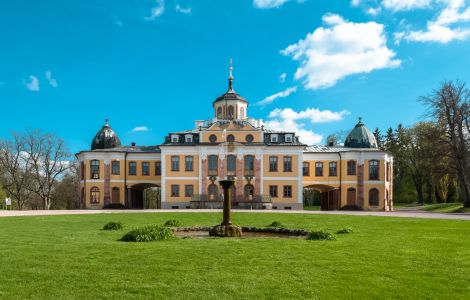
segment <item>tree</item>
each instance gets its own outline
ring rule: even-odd
[[[32,182],[32,176],[30,168],[30,159],[25,150],[25,140],[20,134],[12,133],[12,140],[8,140],[0,142],[0,166],[1,176],[0,178],[3,186],[16,203],[19,210],[22,210],[27,203],[31,195],[30,187]]]
[[[447,143],[450,149],[449,154],[458,179],[463,203],[465,207],[470,207],[470,184],[469,180],[470,138],[470,91],[463,82],[457,81],[448,81],[443,83],[439,89],[434,91],[430,96],[421,97],[421,101],[425,103],[428,107],[430,115],[436,120],[436,123],[440,125],[445,134],[443,142]]]
[[[55,135],[53,134],[42,134],[39,130],[27,132],[25,138],[25,148],[29,158],[29,163],[34,182],[31,189],[43,200],[43,208],[47,210],[50,209],[54,188],[57,182],[64,173],[70,169],[71,165],[68,160],[71,155],[65,148],[64,141]]]
[[[383,150],[384,149],[383,144],[383,134],[382,136],[381,132],[379,128],[376,128],[373,133],[373,134],[376,139],[378,147],[379,148]]]

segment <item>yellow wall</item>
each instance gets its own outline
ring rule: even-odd
[[[250,134],[254,137],[253,142],[260,142],[261,140],[261,132],[257,131],[235,132],[227,131],[226,135],[232,134],[235,138],[235,142],[240,142],[245,143],[246,141],[246,136]],[[209,137],[213,134],[217,136],[217,143],[219,142],[223,142],[222,136],[223,132],[224,131],[217,130],[213,130],[215,131],[204,131],[201,135],[201,142],[210,143]]]
[[[298,181],[290,180],[266,180],[265,178],[263,186],[264,194],[269,195],[269,186],[277,186],[278,197],[276,198],[271,198],[273,203],[273,204],[278,203],[297,203],[298,201]],[[292,187],[292,197],[288,198],[284,198],[283,195],[283,187],[287,185],[291,185]]]
[[[264,156],[263,154],[263,176],[266,177],[294,177],[298,176],[299,172],[298,167],[298,155],[276,155],[278,154],[269,155],[265,154]],[[284,165],[284,160],[283,162],[284,156],[291,156],[292,158],[292,172],[285,172],[283,171]],[[269,157],[272,156],[276,156],[278,160],[277,172],[270,172],[269,169]]]
[[[198,179],[190,180],[186,180],[174,179],[176,180],[167,179],[165,185],[166,196],[166,200],[168,203],[175,202],[190,202],[192,197],[185,197],[185,185],[193,184],[193,193],[194,195],[199,194],[199,190]],[[171,194],[171,185],[179,185],[179,197],[172,197]]]
[[[166,155],[165,158],[166,168],[165,173],[166,177],[196,177],[198,176],[199,166],[199,156],[197,155],[180,155],[174,154],[176,155]],[[188,156],[193,156],[193,171],[185,171],[185,157]],[[173,156],[178,156],[179,158],[179,171],[171,171],[171,157]]]

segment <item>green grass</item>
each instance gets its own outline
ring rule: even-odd
[[[304,210],[312,210],[317,211],[317,210],[319,211],[320,210],[320,206],[304,206]]]
[[[434,204],[426,205],[421,208],[421,210],[433,212],[450,213],[455,213],[468,212],[468,209],[463,207],[462,203],[437,203],[439,204]]]
[[[118,241],[124,232],[100,230],[107,222],[117,220],[126,224],[126,230],[146,225],[162,224],[169,219],[178,219],[186,225],[213,225],[221,221],[221,213],[144,213],[140,214],[111,214],[0,218],[0,299],[113,299],[117,298],[134,299],[231,299],[271,299],[275,298],[346,299],[467,299],[470,294],[470,221],[325,215],[289,214],[265,214],[233,213],[234,224],[263,227],[275,220],[282,222],[287,228],[322,229],[333,232],[346,227],[354,228],[354,233],[338,236],[336,241],[313,241],[294,239],[179,239],[141,243],[129,243]]]

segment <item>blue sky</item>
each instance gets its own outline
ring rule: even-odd
[[[272,129],[297,130],[304,141],[310,143],[323,143],[327,134],[352,128],[360,115],[371,130],[378,127],[384,130],[399,123],[410,125],[423,118],[424,108],[416,99],[431,92],[445,79],[470,80],[470,4],[463,0],[363,0],[343,1],[321,0],[288,1],[284,0],[194,1],[183,0],[71,1],[18,1],[0,2],[0,96],[1,108],[0,137],[7,137],[9,132],[34,128],[56,133],[66,140],[72,152],[88,149],[92,138],[107,117],[123,142],[153,145],[161,143],[168,132],[193,128],[194,120],[212,118],[212,101],[226,90],[229,58],[233,57],[235,90],[250,101],[249,116],[266,120]]]

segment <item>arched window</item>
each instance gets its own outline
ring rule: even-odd
[[[236,156],[234,155],[228,155],[227,158],[227,176],[235,176],[236,174]]]
[[[254,176],[254,156],[252,155],[246,155],[244,158],[244,170],[245,176]]]
[[[98,187],[92,187],[90,190],[90,203],[99,203],[100,201],[100,192]]]
[[[379,204],[379,193],[378,189],[375,188],[371,188],[369,192],[369,206],[378,206]]]
[[[254,186],[251,184],[246,184],[244,188],[244,192],[245,200],[249,201],[253,200],[254,190]]]
[[[249,134],[248,134],[245,139],[247,143],[252,143],[254,139],[253,135]]]
[[[113,187],[112,190],[112,203],[120,203],[120,191],[119,187]]]
[[[227,141],[230,142],[234,142],[235,140],[235,139],[234,135],[230,134],[227,136]]]
[[[217,119],[223,119],[222,109],[223,108],[219,106],[217,109]]]
[[[240,118],[238,119],[245,119],[245,111],[244,107],[241,107],[240,110]]]
[[[376,160],[373,160],[369,161],[369,180],[379,180],[379,162]]]
[[[208,190],[209,200],[218,200],[218,186],[215,184],[211,184],[208,186]]]
[[[348,188],[347,191],[347,205],[355,205],[356,201],[356,189],[354,188]]]
[[[213,134],[209,136],[209,140],[211,143],[215,143],[217,140],[217,136]]]
[[[218,174],[218,156],[216,155],[209,155],[208,158],[208,175],[211,176],[217,176]]]
[[[234,111],[234,107],[233,106],[229,106],[228,109],[228,118],[229,120],[233,120],[235,117]]]
[[[99,179],[100,168],[100,164],[99,160],[91,160],[90,163],[90,178],[93,179]]]

